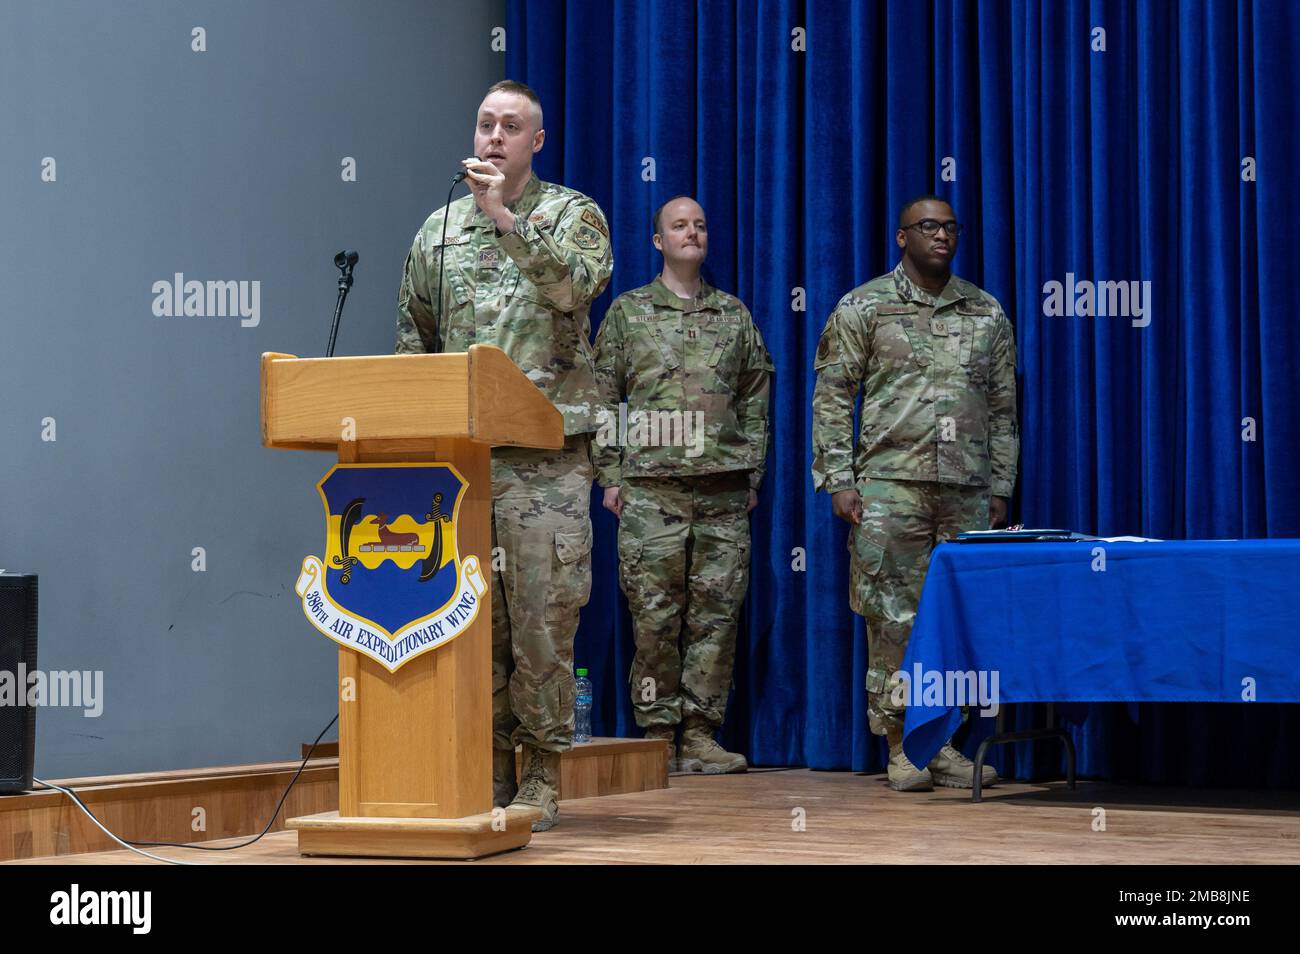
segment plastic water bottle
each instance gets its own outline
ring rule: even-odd
[[[591,742],[591,714],[593,695],[592,683],[587,677],[588,670],[580,667],[576,672],[576,687],[574,744]]]

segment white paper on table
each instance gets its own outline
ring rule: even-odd
[[[967,535],[998,535],[1021,534],[1025,535],[1044,534],[1069,534],[1069,530],[1054,528],[1020,528],[1014,530],[1004,529],[976,530],[962,531]]]

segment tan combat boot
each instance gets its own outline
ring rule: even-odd
[[[531,824],[532,831],[539,832],[548,830],[558,822],[558,802],[560,782],[560,753],[543,750],[528,743],[522,743],[523,770],[517,794],[512,802],[511,806],[528,806],[542,809],[543,817]]]
[[[688,716],[684,723],[681,742],[678,751],[678,770],[684,772],[700,772],[707,774],[739,773],[747,771],[747,762],[743,755],[725,751],[713,738],[713,726],[698,716]]]
[[[644,738],[660,740],[666,742],[666,767],[669,774],[677,770],[677,763],[676,725],[659,725],[647,727]]]
[[[493,806],[504,808],[514,799],[518,789],[516,778],[516,756],[514,750],[501,750],[493,748]]]
[[[973,787],[974,763],[959,752],[949,742],[945,744],[930,762],[928,767],[935,785],[968,789]],[[999,779],[995,770],[987,765],[983,765],[981,775],[981,786],[985,787],[995,784]]]
[[[887,729],[887,736],[889,744],[888,784],[891,789],[898,791],[929,791],[933,789],[934,780],[928,769],[918,769],[904,754],[902,746],[902,729]]]

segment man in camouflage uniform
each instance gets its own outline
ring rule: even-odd
[[[895,238],[903,257],[894,271],[858,287],[841,300],[828,319],[816,351],[813,409],[813,485],[832,494],[833,514],[850,523],[850,606],[866,618],[869,644],[868,709],[871,731],[889,740],[888,784],[896,790],[929,790],[933,784],[970,788],[974,765],[948,743],[924,770],[912,765],[901,750],[904,711],[894,694],[933,546],[964,530],[1002,525],[1015,480],[1018,453],[1014,331],[997,300],[950,272],[959,228],[949,203],[937,196],[924,196],[904,206]],[[853,408],[859,390],[863,391],[859,439],[854,452]],[[985,766],[981,784],[992,784],[997,774]]]
[[[746,771],[744,755],[727,752],[713,739],[724,718],[734,662],[738,612],[747,589],[750,546],[748,514],[756,504],[766,456],[771,361],[760,334],[743,302],[704,283],[699,272],[708,250],[704,212],[692,198],[679,196],[662,205],[655,215],[653,243],[663,254],[664,270],[653,282],[617,297],[598,330],[595,362],[604,410],[594,453],[605,506],[619,517],[620,583],[633,616],[636,652],[630,676],[635,716],[648,737],[667,741],[669,768],[714,773]],[[681,724],[680,751],[674,737]]]
[[[559,753],[571,747],[576,689],[571,658],[580,609],[590,598],[592,534],[588,505],[592,476],[589,436],[595,425],[597,395],[589,338],[589,306],[610,280],[612,258],[605,216],[593,200],[573,190],[541,181],[532,173],[532,157],[544,144],[541,107],[535,93],[525,85],[506,80],[490,88],[478,111],[473,158],[463,161],[471,194],[433,213],[417,233],[407,261],[398,299],[397,353],[462,352],[476,342],[500,346],[563,414],[566,442],[561,450],[498,447],[492,453],[493,547],[505,564],[493,573],[493,626],[494,803],[539,806],[545,815],[532,828],[545,831],[558,819]],[[514,745],[523,745],[523,776],[516,785]],[[445,267],[438,301],[440,263]]]

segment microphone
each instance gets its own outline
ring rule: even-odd
[[[341,250],[334,257],[334,264],[341,272],[338,282],[338,295],[327,350],[326,357],[332,357],[334,352],[342,312],[345,300],[353,283],[353,269],[359,259],[358,253],[353,250]]]
[[[468,173],[464,170],[462,170],[455,175],[452,180],[453,185],[457,184],[467,178]]]

